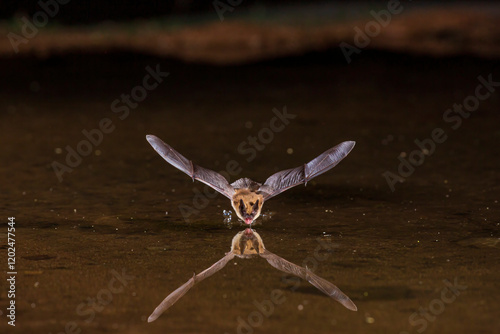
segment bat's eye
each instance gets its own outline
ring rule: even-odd
[[[245,207],[244,203],[242,199],[240,199],[240,203],[239,208],[241,212],[244,212],[245,211]]]
[[[252,206],[255,204],[252,202],[248,203]]]

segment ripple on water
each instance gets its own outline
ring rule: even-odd
[[[469,246],[481,248],[486,247],[500,248],[500,238],[488,237],[472,237],[474,238],[469,238],[463,239],[459,241],[458,242],[459,245],[468,247]]]

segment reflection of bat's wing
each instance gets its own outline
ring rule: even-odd
[[[196,179],[206,184],[225,196],[231,199],[234,193],[234,189],[222,175],[211,170],[203,168],[194,164],[170,146],[154,135],[147,135],[146,138],[151,145],[159,155],[169,163],[178,169],[190,176],[193,180]]]
[[[269,177],[259,189],[264,195],[264,199],[266,200],[290,188],[303,183],[307,184],[311,179],[326,172],[338,164],[342,159],[346,157],[353,148],[356,143],[353,141],[346,141],[326,151],[311,161],[299,167],[278,172]]]
[[[306,280],[311,284],[324,293],[340,303],[347,308],[353,311],[357,311],[357,307],[348,296],[343,293],[338,287],[324,279],[312,273],[309,269],[298,266],[266,250],[265,250],[259,255],[264,258],[274,267],[279,270],[299,277]]]
[[[174,304],[186,293],[197,283],[210,276],[214,274],[224,267],[228,262],[234,258],[234,252],[229,252],[221,259],[210,267],[199,274],[195,275],[184,284],[169,295],[163,300],[148,318],[148,322],[151,322],[155,320],[164,312],[170,307]]]

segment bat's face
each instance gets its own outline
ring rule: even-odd
[[[263,252],[265,248],[262,240],[259,234],[251,229],[248,228],[243,231],[238,232],[235,236],[232,241],[232,252],[234,252],[236,256],[243,258],[250,258],[254,256]]]
[[[244,221],[245,223],[250,225],[260,214],[264,200],[262,195],[256,192],[245,189],[238,189],[234,195],[231,202],[234,209],[238,217]]]

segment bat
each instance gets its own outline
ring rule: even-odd
[[[188,281],[170,294],[160,303],[149,317],[148,322],[154,321],[163,313],[174,304],[191,289],[194,285],[211,276],[223,268],[230,261],[236,256],[242,258],[250,258],[258,255],[267,260],[267,262],[280,271],[299,277],[307,281],[322,292],[340,303],[349,310],[357,311],[357,307],[348,296],[343,293],[339,288],[332,283],[316,275],[307,268],[304,268],[290,262],[267,250],[259,234],[250,228],[248,228],[237,233],[232,240],[231,251],[227,253],[224,257],[207,269],[198,274],[194,274]]]
[[[195,180],[203,182],[231,200],[231,204],[238,217],[250,226],[260,215],[264,202],[286,190],[302,183],[306,184],[313,178],[326,172],[335,166],[348,155],[355,145],[355,141],[346,141],[326,151],[314,159],[302,166],[278,172],[272,175],[262,184],[247,178],[241,178],[231,184],[220,174],[214,171],[200,167],[186,158],[170,146],[154,135],[147,135],[146,138],[155,151],[166,161]]]

